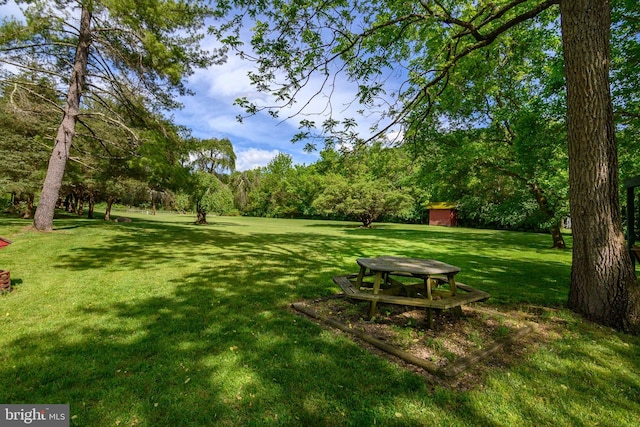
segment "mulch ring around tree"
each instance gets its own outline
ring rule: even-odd
[[[307,316],[324,327],[341,334],[346,334],[359,344],[374,353],[423,376],[427,382],[465,390],[479,385],[490,368],[507,368],[520,360],[541,343],[559,337],[558,327],[564,322],[554,316],[554,308],[524,306],[504,311],[482,304],[473,304],[463,307],[462,316],[456,316],[454,310],[446,310],[435,314],[434,329],[428,329],[425,309],[389,304],[379,304],[376,318],[365,320],[370,303],[350,300],[341,294],[323,298],[296,302],[291,306],[297,314]]]

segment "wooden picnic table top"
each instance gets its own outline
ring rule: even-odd
[[[361,258],[357,259],[357,263],[362,267],[367,268],[372,271],[408,273],[414,275],[434,275],[441,274],[452,275],[462,271],[459,267],[453,266],[437,260],[414,258],[410,258],[391,256],[381,256],[373,258]]]

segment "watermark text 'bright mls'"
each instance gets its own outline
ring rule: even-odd
[[[69,404],[55,405],[26,405],[12,404],[10,405],[0,405],[0,427],[7,427],[31,425],[41,427],[69,427]]]

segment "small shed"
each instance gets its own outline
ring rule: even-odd
[[[429,225],[452,226],[457,226],[457,203],[451,202],[433,202],[435,203],[430,203],[425,206],[429,211]]]

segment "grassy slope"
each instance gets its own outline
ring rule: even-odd
[[[55,233],[43,234],[24,230],[25,222],[0,216],[0,235],[15,241],[0,252],[0,268],[10,270],[16,291],[0,297],[0,403],[71,403],[74,425],[90,426],[285,425],[634,425],[640,421],[640,340],[584,322],[561,309],[567,327],[555,341],[530,354],[508,370],[490,371],[485,384],[467,393],[426,385],[421,378],[364,351],[348,339],[328,332],[285,309],[292,301],[339,292],[330,279],[333,275],[357,271],[355,258],[383,254],[435,258],[462,267],[459,280],[493,294],[489,304],[562,306],[567,297],[571,253],[548,249],[551,239],[544,235],[389,224],[367,231],[348,223],[248,218],[212,218],[211,226],[192,226],[193,217],[165,215],[155,218],[139,215],[129,225],[79,219],[57,219]]]

